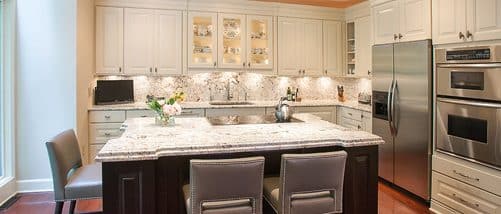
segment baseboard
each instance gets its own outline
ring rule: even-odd
[[[19,193],[34,192],[40,192],[53,191],[53,186],[52,179],[32,179],[30,180],[19,180],[15,183],[17,183],[17,192]]]

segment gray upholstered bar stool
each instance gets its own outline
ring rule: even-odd
[[[67,130],[53,138],[51,141],[46,143],[52,172],[54,191],[56,206],[55,213],[62,213],[63,206],[65,201],[71,201],[69,213],[74,213],[76,202],[76,200],[86,199],[101,198],[102,196],[102,171],[101,164],[95,164],[82,166],[81,154],[76,136],[73,130]]]
[[[343,151],[335,152],[309,154],[286,154],[282,155],[280,177],[270,177],[264,179],[264,196],[277,213],[284,214],[311,214],[342,213],[342,200],[344,175],[347,153]]]
[[[183,190],[188,214],[262,214],[262,189],[263,183],[264,161],[264,157],[252,157],[248,158],[215,160],[190,160],[190,184],[183,186]]]

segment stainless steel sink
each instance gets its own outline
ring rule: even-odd
[[[209,117],[207,118],[208,120],[211,124],[216,126],[221,125],[232,125],[253,124],[266,124],[281,123],[279,122],[278,122],[274,115],[255,115],[253,116],[227,116]],[[295,118],[291,118],[291,122],[304,122]]]
[[[209,104],[212,105],[250,105],[254,104],[252,102],[244,101],[210,101]]]

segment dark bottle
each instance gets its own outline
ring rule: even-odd
[[[288,87],[287,90],[287,99],[288,101],[292,101],[292,91],[290,87]]]

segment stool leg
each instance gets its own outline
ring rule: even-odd
[[[56,206],[55,209],[54,214],[62,214],[62,209],[63,211],[64,202],[62,201],[58,201],[60,202],[56,202]]]
[[[76,204],[76,200],[72,200],[70,203],[69,214],[74,214],[74,212]]]

